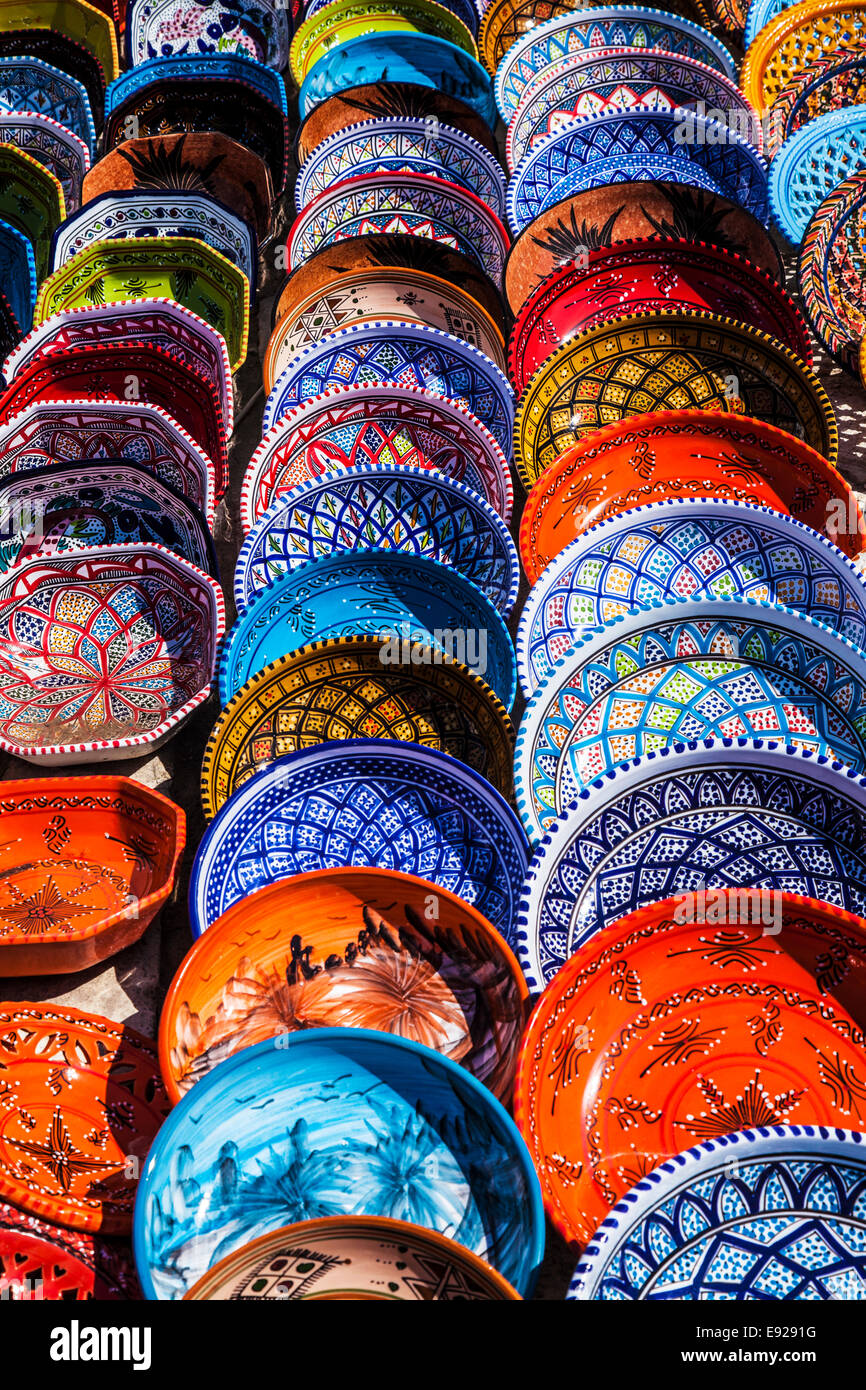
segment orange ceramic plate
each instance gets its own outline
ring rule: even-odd
[[[866,1090],[866,976],[866,922],[838,909],[795,895],[730,889],[678,897],[639,910],[594,937],[558,972],[540,1000],[521,1045],[514,1112],[539,1174],[547,1213],[566,1238],[583,1246],[621,1196],[657,1165],[700,1142],[736,1131],[776,1124],[810,1124],[862,1128]]]
[[[795,517],[832,539],[849,557],[859,555],[866,543],[866,524],[850,486],[825,458],[798,439],[764,422],[739,415],[715,415],[701,411],[684,411],[629,418],[583,438],[579,444],[563,453],[531,489],[522,516],[519,539],[521,561],[531,584],[573,539],[607,517],[650,503],[684,497],[717,497],[752,502]]]
[[[509,1096],[528,991],[516,958],[499,934],[478,911],[444,888],[403,873],[384,869],[347,867],[309,872],[273,883],[233,906],[196,940],[172,982],[161,1015],[159,1038],[160,1065],[169,1095],[175,1101],[223,1059],[254,1043],[301,1028],[350,1026],[381,1030],[424,1044],[461,1063],[499,1097]]]

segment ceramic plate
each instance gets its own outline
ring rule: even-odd
[[[112,20],[84,0],[16,0],[2,0],[0,7],[0,31],[49,29],[87,50],[100,63],[105,81],[111,81],[117,74],[119,65],[116,33]]]
[[[205,81],[219,85],[234,81],[242,83],[262,96],[285,117],[288,113],[285,85],[278,71],[246,55],[231,52],[207,53],[189,51],[183,54],[151,58],[128,68],[107,89],[105,99],[106,114],[111,115],[131,97],[159,81],[184,84],[191,81]]]
[[[70,1230],[45,1222],[6,1203],[0,1203],[0,1297],[17,1301],[127,1301],[140,1299],[141,1295],[131,1258],[122,1246],[95,1237],[87,1232]]]
[[[461,1064],[504,1101],[510,1100],[527,990],[515,957],[484,917],[460,899],[426,881],[390,871],[368,868],[327,870],[276,882],[233,907],[200,937],[184,959],[169,988],[160,1019],[160,1059],[171,1101],[176,1101],[227,1057],[266,1038],[311,1027],[371,1027],[419,1042]]]
[[[335,385],[288,410],[264,435],[248,466],[242,486],[241,513],[243,528],[250,529],[276,500],[303,483],[336,470],[378,465],[418,468],[461,482],[482,498],[507,522],[511,519],[513,493],[509,466],[501,447],[482,423],[460,402],[412,385],[361,381],[347,387]]]
[[[185,1300],[317,1300],[488,1301],[519,1300],[520,1296],[487,1262],[445,1237],[406,1222],[371,1216],[337,1217],[307,1220],[260,1236],[211,1268],[184,1296]]]
[[[619,764],[669,745],[713,738],[773,740],[834,758],[861,773],[866,769],[866,654],[802,613],[774,605],[738,599],[691,598],[633,610],[586,637],[559,660],[528,706],[521,723],[515,756],[514,782],[517,804],[531,841],[537,841],[588,786]]]
[[[42,59],[21,55],[0,56],[0,109],[37,112],[53,119],[81,139],[87,147],[91,156],[95,153],[96,137],[92,109],[86,89],[79,81]]]
[[[520,1049],[515,1111],[541,1179],[548,1214],[565,1237],[584,1246],[613,1205],[656,1166],[700,1141],[784,1122],[845,1126],[857,1122],[865,1002],[858,978],[866,960],[866,930],[860,918],[789,895],[729,890],[726,894],[685,895],[626,916],[571,959],[539,1003]],[[748,1190],[748,1177],[740,1172],[738,1185]],[[701,1219],[695,1210],[695,1235]]]
[[[403,0],[399,7],[390,0],[330,0],[326,4],[306,16],[296,29],[291,42],[290,63],[295,82],[300,87],[316,63],[335,46],[372,31],[402,30],[435,35],[463,49],[475,59],[479,55],[472,35],[452,11],[432,0]]]
[[[713,497],[762,504],[780,512],[797,513],[797,519],[822,530],[851,557],[860,554],[866,538],[866,523],[848,483],[822,456],[784,432],[745,416],[688,411],[664,413],[647,420],[627,420],[587,437],[557,460],[533,487],[522,515],[519,548],[525,570],[532,583],[568,544],[597,523],[647,504],[692,497]]]
[[[66,210],[75,212],[81,204],[83,180],[90,166],[90,154],[83,140],[55,120],[36,112],[9,111],[0,107],[0,142],[20,148],[45,167],[59,182],[63,190]]]
[[[136,1179],[130,1157],[142,1161],[170,1108],[160,1075],[155,1046],[129,1027],[76,1010],[32,1003],[4,1004],[0,1019],[4,1044],[5,1103],[0,1148],[0,1196],[25,1211],[66,1226],[109,1234],[125,1234],[131,1229]]]
[[[132,756],[134,750],[154,748],[170,736],[209,695],[216,648],[224,627],[224,600],[217,582],[161,546],[142,545],[98,547],[20,562],[0,578],[0,746],[19,757],[63,765]]]
[[[835,464],[838,448],[838,432],[832,406],[817,377],[794,353],[770,336],[743,323],[702,312],[673,310],[618,318],[589,329],[555,351],[535,373],[522,394],[515,418],[513,448],[515,466],[528,489],[563,452],[575,446],[582,436],[630,416],[694,408],[757,418],[796,436]]]
[[[501,449],[509,449],[513,412],[513,394],[506,377],[488,358],[453,335],[421,325],[382,322],[355,326],[324,336],[317,344],[296,356],[294,364],[286,368],[267,398],[262,429],[264,434],[296,405],[332,387],[364,382],[419,387],[463,404],[491,433]]]
[[[477,0],[477,4],[471,0],[450,0],[445,7],[458,17],[474,35],[477,31],[479,21],[484,5],[484,0]],[[332,0],[310,0],[304,7],[304,15],[308,18],[312,15],[320,12]]]
[[[258,60],[280,71],[287,65],[289,48],[288,8],[262,0],[212,0],[208,3],[198,3],[194,0],[128,0],[125,33],[126,51],[130,66],[136,66],[152,58],[189,52],[222,54],[236,52]]]
[[[776,155],[786,140],[810,121],[827,112],[862,105],[866,98],[866,41],[860,38],[841,51],[834,49],[821,54],[795,73],[790,81],[774,100],[771,117],[768,121],[767,156],[771,158]]]
[[[502,518],[470,488],[424,469],[396,464],[360,467],[322,475],[278,496],[249,533],[240,551],[235,572],[239,608],[245,608],[259,590],[311,560],[383,547],[440,561],[474,583],[506,618],[511,611],[517,596],[520,574],[516,548]]]
[[[457,129],[479,142],[498,159],[498,149],[490,125],[462,99],[416,80],[396,83],[383,80],[348,89],[323,101],[302,123],[296,137],[296,156],[301,165],[327,137],[350,125],[371,119],[388,119],[396,117],[435,121],[442,125]],[[307,5],[307,13],[312,12],[312,7]]]
[[[66,216],[65,198],[60,182],[47,168],[28,153],[11,144],[0,144],[0,218],[28,241],[40,281],[50,271],[50,238]],[[12,289],[7,276],[4,280],[4,293],[12,300]],[[29,319],[21,327],[29,327]]]
[[[856,374],[859,346],[866,331],[866,286],[862,270],[863,221],[866,204],[866,175],[866,171],[853,174],[839,183],[813,213],[801,245],[798,269],[798,283],[805,310],[814,331],[828,352],[850,371]]]
[[[548,0],[540,6],[537,0],[493,0],[493,3],[486,3],[478,41],[486,64],[493,74],[514,45],[542,20],[574,13],[568,6],[568,0]],[[711,13],[700,0],[671,0],[670,14],[682,16],[705,28],[711,27]]]
[[[100,62],[85,46],[72,40],[51,26],[51,15],[46,5],[41,16],[31,11],[31,19],[36,21],[36,26],[23,30],[16,26],[16,8],[20,13],[20,6],[10,7],[4,4],[0,19],[0,57],[19,57],[23,48],[29,50],[28,56],[42,60],[80,82],[86,91],[97,130],[102,127],[102,106],[106,83],[104,71]]]
[[[828,112],[812,120],[787,139],[771,165],[769,187],[771,211],[776,224],[790,242],[799,245],[814,213],[837,186],[866,162],[866,104]]]
[[[769,600],[812,616],[861,648],[866,646],[866,581],[837,545],[811,528],[771,509],[721,498],[682,498],[646,505],[615,516],[591,528],[559,552],[535,582],[522,612],[516,639],[518,675],[526,699],[548,678],[556,662],[594,627],[606,623],[638,605],[694,597]]]
[[[862,853],[866,823],[866,780],[836,763],[779,744],[728,740],[663,749],[622,767],[581,794],[576,807],[558,818],[534,853],[521,903],[516,949],[531,989],[541,989],[572,954],[605,926],[648,902],[705,887],[751,887],[801,893],[863,915],[866,907],[866,857]]]
[[[610,1212],[584,1253],[567,1296],[569,1300],[770,1300],[774,1301],[861,1300],[866,1296],[866,1270],[861,1247],[862,1199],[866,1162],[861,1133],[800,1124],[772,1126],[712,1139],[665,1162],[641,1179]]]
[[[449,756],[417,745],[372,739],[322,745],[281,758],[243,786],[208,827],[197,852],[190,885],[190,916],[193,934],[198,936],[239,899],[275,880],[316,869],[346,866],[393,868],[444,886],[478,909],[510,943],[513,939],[512,916],[525,871],[527,848],[525,833],[510,806],[481,776]]]
[[[817,57],[831,49],[844,50],[850,42],[862,38],[864,0],[806,0],[780,13],[762,28],[746,54],[740,73],[740,87],[747,98],[758,111],[771,111],[776,98],[796,75]]]

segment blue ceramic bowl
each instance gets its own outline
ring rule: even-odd
[[[35,111],[56,121],[81,139],[87,147],[91,158],[95,157],[96,135],[91,105],[86,89],[79,81],[39,58],[26,56],[5,56],[0,59],[0,110]]]
[[[237,53],[205,54],[187,53],[154,58],[130,68],[111,83],[106,89],[105,112],[107,117],[137,93],[151,85],[167,82],[231,80],[244,83],[253,87],[279,110],[282,117],[287,119],[288,113],[285,85],[276,71],[248,55]]]
[[[277,497],[246,537],[235,568],[235,602],[242,613],[262,589],[309,561],[335,554],[383,548],[437,560],[474,583],[503,616],[508,616],[516,600],[520,577],[518,554],[506,524],[493,508],[471,488],[430,470],[392,465],[358,467],[326,474],[294,487]]]
[[[544,1249],[544,1217],[539,1183],[522,1137],[500,1102],[463,1068],[420,1044],[366,1029],[336,1028],[292,1033],[254,1045],[221,1063],[187,1093],[167,1118],[151,1149],[138,1186],[134,1223],[135,1257],[142,1289],[147,1299],[177,1299],[219,1259],[276,1227],[314,1215],[355,1214],[390,1216],[438,1231],[485,1258],[525,1296],[532,1292]]]
[[[358,86],[388,82],[398,86],[410,84],[430,88],[461,100],[472,109],[493,129],[498,121],[491,79],[479,62],[455,45],[432,35],[394,31],[360,37],[339,45],[313,65],[300,90],[299,105],[302,121],[318,105],[329,97]]]
[[[799,245],[813,214],[828,195],[851,174],[866,170],[866,103],[828,112],[809,121],[786,140],[770,165],[769,192],[770,209],[775,223],[789,242]]]
[[[0,221],[0,286],[16,318],[22,333],[26,335],[31,330],[37,294],[37,275],[33,247],[29,239],[22,233],[4,221]]]
[[[773,19],[796,2],[796,0],[751,0],[747,13],[743,42],[746,49],[750,46],[759,32]]]
[[[516,666],[511,638],[500,614],[472,582],[445,565],[427,557],[381,549],[317,557],[259,592],[225,637],[220,664],[220,694],[224,706],[251,677],[278,658],[311,643],[345,636],[391,634],[395,643],[404,640],[431,645],[464,664],[487,683],[509,711],[516,695]]]
[[[510,806],[485,779],[449,755],[413,744],[374,739],[327,743],[283,757],[245,782],[209,824],[194,860],[189,892],[191,930],[196,938],[231,905],[261,886],[308,870],[344,866],[369,866],[397,869],[449,889],[477,908],[511,945],[514,940],[513,916],[526,870],[528,847],[525,833]]]
[[[275,382],[265,406],[262,434],[266,433],[293,407],[333,386],[345,386],[355,382],[374,381],[415,386],[463,403],[489,431],[510,458],[514,405],[513,391],[506,377],[485,354],[452,335],[424,324],[385,322],[355,324],[327,335],[298,354]]]

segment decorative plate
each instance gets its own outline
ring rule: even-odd
[[[76,463],[81,471],[106,459],[120,459],[149,470],[162,484],[182,495],[205,516],[209,529],[213,526],[216,486],[214,465],[181,426],[159,407],[138,402],[84,400],[36,401],[0,427],[0,477],[42,467],[46,458]]]
[[[685,497],[730,499],[766,506],[784,512],[829,536],[845,553],[856,557],[866,544],[866,524],[850,486],[822,456],[788,434],[749,417],[685,411],[623,421],[582,440],[554,463],[531,491],[522,517],[519,545],[522,562],[531,584],[569,543],[603,520],[647,505]]]
[[[213,1266],[184,1296],[184,1300],[290,1300],[504,1301],[521,1299],[519,1294],[485,1261],[450,1239],[406,1222],[371,1216],[333,1216],[303,1221],[260,1236]]]
[[[798,521],[768,508],[722,498],[680,498],[642,506],[598,523],[563,549],[536,580],[523,609],[516,637],[518,676],[526,699],[546,680],[557,661],[596,626],[610,621],[638,605],[688,598],[738,598],[771,601],[810,615],[859,647],[866,648],[866,580],[834,542]]]
[[[500,164],[486,148],[460,131],[440,124],[436,118],[395,117],[391,119],[372,119],[342,129],[327,137],[302,166],[295,190],[295,204],[299,211],[334,184],[351,177],[392,172],[398,174],[420,172],[433,175],[474,192],[499,217],[503,216],[505,203],[505,180]]]
[[[247,55],[280,71],[287,65],[289,49],[288,11],[286,7],[263,0],[213,0],[201,4],[196,0],[127,0],[125,32],[126,53],[130,66],[136,66],[150,59],[190,53],[223,55],[227,52]]]
[[[860,266],[864,241],[864,208],[866,204],[866,175],[866,171],[852,174],[832,190],[812,215],[801,245],[798,268],[798,286],[811,327],[827,351],[849,371],[856,373],[859,347],[866,330],[866,286]]]
[[[313,13],[307,13],[292,38],[289,62],[297,87],[301,86],[315,64],[335,47],[375,31],[415,31],[436,36],[462,49],[474,59],[479,55],[472,34],[451,10],[433,0],[401,0],[399,7],[390,0],[331,0]]]
[[[325,139],[348,126],[371,119],[388,119],[396,117],[435,121],[441,125],[456,129],[476,140],[498,159],[497,145],[489,124],[463,100],[443,91],[416,82],[396,83],[382,81],[352,88],[333,96],[315,108],[302,123],[295,140],[296,155],[300,164],[304,163]],[[312,12],[312,6],[307,5],[307,13]]]
[[[114,400],[133,410],[140,404],[129,392],[136,385],[149,404],[160,406],[179,423],[215,464],[218,492],[223,490],[227,481],[227,448],[224,419],[219,400],[212,384],[178,354],[140,342],[104,348],[96,346],[51,354],[27,366],[0,397],[0,429],[34,403],[69,402],[93,396],[94,381],[99,381],[100,396],[91,408],[101,410],[106,402]]]
[[[748,48],[763,28],[782,11],[790,7],[794,0],[750,0],[747,11],[745,29],[743,39],[744,47]]]
[[[17,325],[22,332],[29,331],[33,318],[33,311],[37,290],[37,271],[31,243],[24,234],[6,222],[0,220],[0,282]]]
[[[97,347],[104,349],[114,346],[143,343],[150,347],[158,347],[191,366],[199,376],[208,382],[219,399],[222,416],[230,428],[234,417],[234,388],[225,340],[216,329],[184,306],[170,299],[142,299],[99,304],[64,310],[43,320],[22,342],[3,364],[3,373],[9,383],[33,364],[58,353],[72,353]]]
[[[382,549],[324,555],[275,579],[269,586],[254,591],[249,605],[242,607],[243,589],[239,584],[234,596],[241,615],[225,641],[220,663],[220,691],[223,704],[256,672],[275,659],[309,643],[352,635],[380,635],[391,642],[388,660],[402,665],[414,643],[429,644],[466,665],[485,679],[509,710],[516,694],[516,670],[511,640],[502,617],[476,585],[449,566],[421,555]]]
[[[335,242],[369,234],[421,236],[453,247],[477,262],[494,283],[499,287],[509,243],[508,233],[494,213],[471,191],[427,173],[389,173],[346,178],[315,198],[296,219],[288,235],[287,252],[292,269]]]
[[[740,255],[771,275],[782,286],[786,277],[777,248],[762,223],[730,200],[685,184],[639,181],[590,189],[563,199],[537,218],[514,242],[506,263],[504,286],[513,313],[517,315],[526,300],[553,271],[594,250],[620,241],[650,237],[707,243]]]
[[[269,236],[273,187],[268,167],[256,153],[219,131],[196,131],[126,140],[96,163],[85,180],[84,198],[87,202],[104,194],[135,188],[155,197],[157,190],[194,189],[215,199],[255,228],[261,243]]]
[[[771,165],[769,187],[771,211],[776,224],[790,242],[799,245],[814,213],[839,184],[866,165],[866,104],[828,112],[812,120],[787,139]]]
[[[335,386],[291,409],[265,433],[244,475],[241,499],[242,525],[247,532],[278,499],[305,482],[339,470],[368,466],[421,468],[464,484],[490,505],[508,524],[512,513],[513,492],[507,459],[491,433],[460,403],[419,387],[361,381],[351,386]]]
[[[167,1092],[174,1103],[226,1057],[267,1038],[312,1027],[371,1027],[421,1043],[460,1063],[502,1101],[510,1101],[527,990],[514,954],[483,917],[454,894],[408,875],[375,868],[345,868],[310,873],[279,881],[236,904],[201,936],[186,955],[169,988],[160,1017],[160,1060]]]
[[[468,486],[425,469],[405,466],[395,462],[327,473],[280,494],[257,521],[240,550],[234,578],[240,592],[239,605],[243,610],[260,589],[309,561],[334,555],[381,548],[418,555],[439,561],[474,583],[505,618],[510,614],[518,594],[520,571],[516,547],[502,518]]]
[[[107,776],[33,779],[3,783],[0,808],[4,823],[2,886],[0,890],[0,968],[4,977],[64,974],[93,967],[140,938],[172,892],[178,864],[185,845],[185,817],[182,810],[156,791],[128,778]]]
[[[805,323],[791,298],[771,277],[738,256],[717,247],[680,239],[661,242],[649,238],[586,251],[580,258],[551,273],[526,302],[514,326],[509,343],[509,377],[517,390],[521,390],[554,349],[591,326],[630,313],[658,312],[668,308],[703,310],[748,323],[780,340],[812,367],[812,348]]]
[[[495,0],[485,6],[479,33],[479,46],[483,60],[489,71],[494,74],[515,43],[545,20],[575,13],[567,7],[567,0],[547,0],[542,5],[536,0]],[[711,28],[711,16],[701,0],[672,0],[670,13],[680,15],[705,28]]]
[[[67,219],[54,235],[52,246],[52,269],[57,270],[69,259],[95,242],[106,238],[121,239],[137,238],[146,235],[159,238],[179,236],[201,240],[239,268],[254,288],[258,269],[258,252],[253,228],[208,195],[178,190],[163,198],[133,189],[103,195],[87,204],[78,214]]]
[[[558,661],[525,710],[513,763],[516,802],[531,841],[537,841],[590,784],[620,764],[669,745],[715,738],[772,740],[832,757],[861,773],[866,769],[866,654],[801,612],[751,600],[691,598],[635,609],[582,640]]]
[[[471,0],[449,0],[445,7],[455,15],[463,22],[474,36],[477,32],[480,16],[483,9],[483,0],[477,0],[477,5]],[[311,0],[303,6],[305,19],[318,13],[331,3],[331,0]]]
[[[43,278],[50,270],[50,244],[53,233],[66,216],[66,204],[61,184],[45,165],[16,145],[0,143],[0,218],[11,226],[30,243],[29,258],[35,261],[39,278]],[[6,298],[11,298],[8,281],[4,281]]]
[[[701,1140],[729,1135],[732,1124],[749,1130],[789,1121],[841,1126],[857,1122],[862,1058],[864,999],[856,978],[866,959],[864,924],[857,918],[789,894],[732,892],[683,895],[626,917],[590,942],[563,968],[536,1010],[520,1050],[515,1112],[540,1176],[547,1212],[564,1237],[584,1246],[615,1203],[656,1166]],[[677,1249],[673,1213],[668,1207],[666,1256],[669,1271]],[[691,1235],[698,1235],[708,1193],[706,1185],[692,1217]],[[736,1188],[750,1191],[749,1177],[738,1171]],[[650,1271],[635,1259],[635,1278]],[[726,1214],[733,1223],[740,1213],[735,1205]],[[795,1232],[787,1229],[795,1258]]]
[[[748,325],[703,312],[674,310],[621,317],[593,327],[557,349],[535,373],[521,396],[514,424],[514,463],[525,485],[530,488],[551,464],[583,436],[606,425],[653,412],[694,408],[754,417],[800,438],[834,464],[838,453],[838,431],[832,406],[815,373],[776,339]]]
[[[53,119],[36,112],[10,111],[0,107],[0,142],[21,149],[45,167],[58,181],[63,189],[66,209],[73,212],[80,206],[83,180],[90,166],[90,154],[84,141]]]
[[[282,117],[287,118],[288,111],[285,85],[279,72],[263,63],[237,52],[230,52],[188,53],[152,58],[129,68],[110,85],[105,94],[105,113],[110,117],[132,97],[157,82],[205,82],[217,84],[240,82],[266,100]]]
[[[146,1298],[177,1298],[220,1258],[273,1228],[276,1221],[326,1208],[333,1214],[367,1214],[409,1219],[454,1237],[488,1261],[524,1295],[531,1292],[545,1245],[539,1184],[516,1126],[493,1095],[463,1068],[418,1043],[364,1029],[335,1028],[294,1033],[244,1049],[200,1081],[170,1114],[144,1165],[135,1216],[135,1254]]]
[[[525,89],[540,71],[562,61],[576,51],[629,47],[667,51],[704,62],[736,83],[738,66],[723,44],[700,25],[656,8],[619,6],[593,8],[590,14],[567,12],[535,26],[514,42],[498,67],[494,87],[497,105],[506,125],[519,104]]]
[[[772,158],[788,138],[811,120],[829,111],[859,106],[866,102],[866,41],[862,38],[842,51],[832,50],[817,57],[795,74],[788,85],[776,97],[767,127],[767,154]]]
[[[634,105],[625,113],[614,111],[567,121],[532,146],[509,183],[507,199],[508,223],[516,236],[537,216],[570,195],[601,184],[647,180],[698,184],[735,202],[761,220],[767,220],[767,173],[763,162],[753,146],[722,121],[683,109],[669,110]]]
[[[96,240],[68,260],[41,285],[33,318],[37,324],[59,312],[124,299],[175,299],[205,320],[225,338],[233,372],[245,361],[249,324],[249,281],[239,268],[198,238],[146,236],[132,240]]]
[[[138,1169],[170,1108],[160,1075],[155,1045],[129,1027],[73,1009],[33,1003],[9,1003],[0,1008],[4,1053],[4,1111],[0,1128],[0,1196],[25,1211],[71,1228],[125,1235],[131,1228]]]
[[[86,1232],[73,1231],[43,1221],[3,1202],[0,1206],[0,1298],[18,1301],[122,1301],[139,1300],[141,1295],[131,1258],[121,1245],[101,1240]],[[493,1297],[493,1293],[484,1293],[481,1285],[482,1292],[474,1296]]]
[[[324,336],[318,343],[298,354],[277,380],[266,401],[262,430],[266,433],[297,405],[336,386],[369,383],[417,387],[461,404],[485,426],[501,449],[510,449],[514,407],[512,390],[505,376],[490,359],[455,336],[422,324],[384,322],[356,325]],[[4,402],[0,397],[0,419]]]
[[[95,154],[96,138],[93,115],[87,91],[81,82],[42,59],[23,55],[0,56],[0,109],[11,111],[34,111],[53,119],[81,139],[87,147],[91,157]]]
[[[97,63],[103,76],[103,83],[113,81],[119,70],[118,43],[114,24],[104,13],[84,0],[0,0],[0,31],[11,31],[49,30],[88,52]]]
[[[771,112],[776,98],[796,75],[817,57],[833,49],[841,51],[862,37],[863,13],[866,8],[866,0],[805,0],[801,3],[785,9],[762,28],[748,49],[740,73],[740,86],[746,98],[760,112]]]
[[[433,35],[393,31],[373,34],[342,43],[318,61],[303,83],[299,98],[299,110],[302,121],[320,103],[336,94],[361,86],[387,82],[401,87],[405,84],[430,88],[464,102],[493,129],[498,119],[490,77],[479,63],[461,48]]]
[[[178,727],[209,695],[216,648],[224,628],[223,594],[217,582],[161,546],[140,544],[99,547],[21,562],[0,577],[0,747],[17,756],[56,765],[131,757],[138,749],[152,750],[175,733]]]
[[[704,888],[735,887],[801,893],[863,916],[866,905],[866,858],[861,851],[866,820],[866,779],[830,760],[776,743],[721,740],[663,749],[623,766],[581,793],[576,806],[558,817],[536,850],[528,872],[517,925],[517,951],[531,990],[541,990],[571,955],[601,929],[647,903]]]
[[[269,392],[280,375],[299,352],[317,342],[326,334],[362,322],[396,321],[422,323],[458,337],[483,352],[502,370],[506,370],[501,308],[495,318],[459,283],[452,284],[437,275],[402,267],[397,256],[392,267],[372,269],[368,267],[353,273],[337,269],[331,282],[294,302],[286,313],[279,317],[268,344],[263,364],[264,388]],[[341,243],[344,247],[382,238],[364,237]],[[327,257],[329,249],[318,254]],[[307,268],[308,261],[296,274]]]
[[[164,486],[151,471],[124,459],[105,459],[83,466],[78,462],[56,462],[32,471],[15,471],[0,479],[0,573],[21,561],[94,546],[161,544],[193,565],[218,578],[215,550],[205,517],[181,495]]]
[[[514,941],[513,916],[527,864],[527,837],[510,805],[487,781],[465,765],[435,750],[392,740],[360,739],[321,745],[284,756],[249,780],[227,803],[206,830],[193,865],[189,895],[191,930],[196,938],[237,901],[271,882],[316,869],[364,866],[395,869],[443,886],[475,907],[510,943]]]
[[[678,1154],[642,1178],[613,1209],[587,1247],[567,1295],[569,1300],[767,1300],[779,1301],[860,1300],[866,1296],[866,1269],[861,1251],[862,1201],[865,1159],[862,1133],[805,1125],[767,1126],[741,1134],[724,1135]]]
[[[229,695],[206,748],[202,771],[202,799],[206,817],[210,820],[251,776],[287,753],[321,744],[356,738],[397,739],[442,751],[475,770],[506,797],[511,795],[515,733],[503,705],[479,676],[444,650],[419,639],[403,643],[371,634],[336,638],[301,646],[259,668]],[[267,617],[267,594],[252,612],[261,618]]]
[[[536,142],[573,118],[626,111],[636,105],[665,109],[690,108],[714,112],[723,111],[734,130],[762,152],[763,130],[757,114],[745,101],[734,82],[709,65],[683,55],[640,47],[577,51],[552,66],[543,68],[526,88],[507,128],[506,155],[509,169],[513,172]]]

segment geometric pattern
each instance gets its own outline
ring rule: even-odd
[[[5,56],[0,59],[0,110],[37,112],[56,121],[81,139],[88,148],[92,157],[95,151],[95,130],[89,99],[82,84],[59,69],[40,59],[24,56]]]
[[[860,171],[835,186],[812,216],[802,241],[798,266],[798,285],[809,322],[825,349],[848,370],[857,373],[859,343],[866,332],[866,269],[863,262],[863,248],[866,237],[866,172]]]
[[[87,145],[76,135],[49,117],[33,112],[7,111],[0,104],[0,142],[22,150],[40,163],[59,181],[64,193],[67,212],[75,212],[81,203],[83,180],[90,167],[90,156]]]
[[[180,83],[181,89],[186,82],[215,82],[221,87],[228,81],[240,82],[277,108],[278,116],[285,118],[287,111],[285,86],[279,74],[272,69],[241,54],[228,51],[196,54],[188,51],[180,55],[158,57],[128,68],[107,88],[105,98],[105,115],[111,115],[134,95],[153,84]]]
[[[830,0],[816,11],[798,7],[795,16],[778,14],[761,31],[741,65],[739,84],[745,96],[758,111],[771,112],[778,96],[787,89],[794,77],[826,52],[843,52],[862,38],[862,0]]]
[[[826,112],[803,126],[787,139],[770,166],[769,193],[771,213],[782,233],[795,245],[799,244],[814,213],[821,203],[850,175],[862,169],[866,160],[866,106],[860,105]]]
[[[866,40],[861,39],[842,52],[832,51],[821,55],[796,74],[774,102],[767,132],[767,156],[771,157],[778,153],[785,141],[805,124],[828,111],[857,106],[866,101]]]
[[[17,1298],[53,1301],[114,1300],[137,1300],[141,1296],[131,1254],[117,1245],[95,1238],[89,1233],[61,1228],[4,1203],[0,1203],[0,1298]]]

